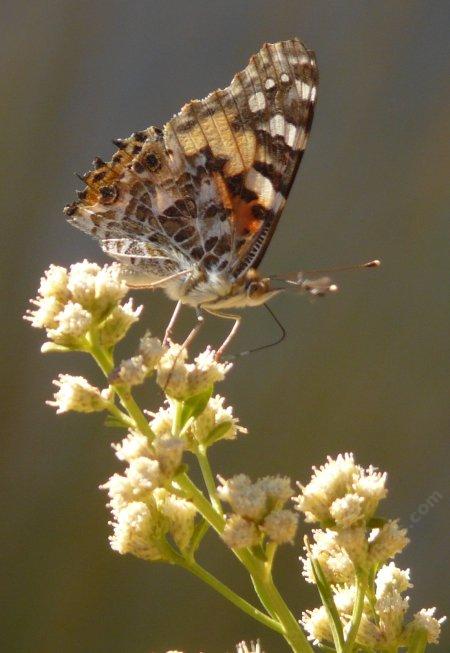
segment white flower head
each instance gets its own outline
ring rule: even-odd
[[[53,382],[58,389],[54,396],[54,400],[45,402],[49,405],[56,407],[58,414],[70,411],[82,412],[87,413],[92,412],[103,411],[107,406],[111,398],[111,394],[109,389],[101,391],[97,388],[91,385],[84,377],[65,374],[60,374],[57,380]]]
[[[113,371],[109,378],[110,382],[113,384],[133,386],[142,384],[146,378],[149,372],[149,370],[144,363],[142,355],[137,355],[128,359],[122,360],[117,369]]]
[[[194,363],[186,363],[187,352],[178,345],[173,344],[161,357],[157,366],[157,382],[167,395],[175,399],[182,400],[203,393],[212,387],[215,382],[222,380],[232,366],[230,363],[222,363],[215,360],[215,352],[208,348],[194,359]]]
[[[369,557],[372,563],[383,563],[392,558],[402,551],[409,541],[406,529],[399,528],[398,520],[390,520],[379,529],[373,529],[369,539],[370,543],[369,548]]]
[[[134,493],[141,495],[146,492],[149,492],[159,486],[163,480],[161,470],[158,461],[146,456],[141,456],[131,460],[130,463],[125,472],[127,478],[134,489]]]
[[[277,544],[292,543],[294,540],[297,530],[299,516],[290,510],[282,509],[280,510],[275,510],[269,513],[264,520],[260,528],[269,538],[269,539]]]
[[[174,411],[172,406],[166,401],[166,406],[159,409],[157,413],[153,415],[153,418],[150,422],[150,426],[152,430],[155,434],[157,438],[171,437],[172,433],[172,425],[174,417]]]
[[[181,465],[183,453],[186,448],[186,442],[179,438],[170,437],[168,438],[156,438],[153,444],[155,451],[155,455],[159,463],[162,474],[168,478],[170,478],[174,475]]]
[[[121,554],[129,553],[140,558],[153,561],[163,559],[160,544],[162,538],[167,530],[168,525],[165,520],[158,519],[158,512],[146,503],[135,501],[125,506],[116,516],[116,521],[112,523],[113,529],[113,535],[109,537],[111,548]]]
[[[224,407],[225,399],[219,395],[214,396],[216,397],[211,397],[206,407],[200,415],[193,419],[189,429],[188,435],[200,443],[205,441],[211,437],[215,441],[218,439],[235,439],[238,433],[246,434],[248,430],[239,425],[239,419],[233,416],[233,410],[232,406]]]
[[[137,432],[131,431],[119,444],[113,443],[112,446],[118,459],[130,463],[132,460],[142,456],[150,456],[151,452],[148,439],[147,437]]]
[[[370,519],[373,515],[380,501],[386,494],[385,484],[387,475],[379,473],[373,466],[365,470],[355,463],[353,453],[338,454],[335,460],[328,456],[327,463],[319,468],[313,468],[314,472],[310,482],[305,486],[301,486],[301,493],[295,500],[297,504],[297,509],[305,514],[306,522],[320,522],[326,524],[333,520],[340,527],[344,527]]]
[[[355,526],[353,527],[344,529],[337,532],[336,539],[336,544],[344,550],[357,568],[364,568],[367,566],[368,542],[366,538],[366,530],[362,527]]]
[[[184,499],[179,498],[162,488],[158,488],[153,494],[159,511],[168,521],[170,534],[179,549],[183,551],[187,548],[191,540],[194,531],[195,521],[196,509],[193,503]]]
[[[414,615],[413,620],[406,628],[406,636],[408,638],[419,631],[424,631],[426,634],[428,644],[438,644],[441,630],[441,626],[446,620],[445,616],[438,619],[434,616],[437,609],[433,607],[428,609],[422,609]]]
[[[139,345],[139,353],[142,357],[145,365],[150,369],[154,369],[160,360],[166,349],[159,339],[151,336],[150,332],[147,332],[141,339]]]
[[[47,335],[51,340],[57,344],[68,347],[76,345],[80,339],[84,337],[91,326],[92,322],[92,315],[78,303],[68,301],[64,306],[60,312],[54,317],[55,327],[47,330]]]
[[[143,306],[133,307],[133,300],[131,297],[124,305],[120,304],[114,307],[107,317],[101,324],[99,328],[99,340],[101,345],[107,348],[111,347],[124,338],[131,326],[138,320],[143,308]]]
[[[102,268],[96,264],[85,261],[70,266],[68,282],[67,286],[74,301],[79,303],[97,319],[103,319],[128,292],[128,287],[122,278],[121,267],[118,263],[106,265]]]
[[[238,549],[254,546],[259,543],[260,537],[257,526],[251,521],[235,514],[228,517],[226,523],[224,530],[222,534],[222,538],[229,548]]]
[[[397,567],[394,562],[390,562],[390,563],[381,567],[378,571],[375,579],[376,591],[376,597],[379,599],[388,592],[394,590],[402,593],[413,586],[410,582],[410,569],[402,570]]]
[[[328,642],[333,642],[333,638],[326,610],[324,606],[312,610],[308,610],[302,613],[302,618],[300,622],[303,626],[308,636],[308,638],[315,645]]]
[[[353,583],[355,578],[355,571],[353,563],[348,554],[337,542],[337,532],[328,529],[324,531],[320,530],[313,530],[312,534],[314,541],[310,548],[310,554],[307,552],[306,558],[301,558],[303,569],[302,573],[308,583],[315,583],[310,557],[318,561],[327,580],[332,584],[336,584]]]
[[[234,476],[227,480],[219,478],[221,485],[218,486],[218,493],[221,500],[229,503],[234,513],[243,517],[253,520],[260,520],[264,515],[266,511],[267,497],[263,488],[257,483],[252,483],[249,477],[243,474],[239,474]]]
[[[238,644],[236,649],[236,653],[264,653],[264,652],[259,641],[247,643],[243,641]]]

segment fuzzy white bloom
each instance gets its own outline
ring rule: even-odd
[[[158,461],[160,468],[162,474],[169,478],[173,476],[181,464],[183,453],[186,448],[186,444],[182,439],[171,437],[169,438],[156,438],[153,444],[156,458]]]
[[[161,552],[159,544],[166,530],[164,522],[158,519],[156,511],[143,502],[132,502],[125,506],[116,516],[116,521],[112,523],[113,527],[113,535],[109,537],[111,548],[121,554],[129,553],[143,559],[151,561],[163,559],[164,555]]]
[[[114,443],[111,445],[115,452],[116,457],[120,460],[130,463],[132,460],[142,456],[150,456],[151,452],[148,439],[147,437],[137,432],[132,431],[119,443]]]
[[[185,550],[189,544],[194,531],[194,522],[196,513],[196,509],[192,502],[179,498],[162,488],[158,488],[152,493],[159,511],[168,521],[170,534],[180,550]]]
[[[422,609],[414,615],[413,620],[407,627],[405,633],[407,638],[419,631],[426,631],[427,643],[432,644],[438,644],[441,630],[441,625],[446,621],[446,617],[441,617],[440,619],[436,619],[434,615],[436,611],[435,607],[427,609]]]
[[[315,542],[310,547],[312,558],[318,561],[326,578],[331,584],[344,583],[354,583],[355,572],[353,563],[346,551],[337,543],[337,532],[330,530],[313,530],[312,534]],[[304,558],[299,558],[303,564],[303,569],[302,573],[307,582],[314,584],[315,580],[309,555]]]
[[[107,313],[128,293],[128,287],[121,277],[121,266],[117,263],[106,265],[102,268],[96,264],[85,261],[70,266],[69,277],[67,286],[74,301],[79,303],[95,317],[99,319],[106,317]]]
[[[338,531],[336,537],[336,544],[344,550],[352,561],[355,567],[364,569],[367,563],[368,545],[366,537],[366,530],[362,527],[354,527],[349,528]]]
[[[214,359],[215,352],[208,347],[205,351],[197,356],[191,364],[186,363],[187,352],[178,345],[173,345],[164,353],[158,363],[157,370],[157,382],[169,396],[179,400],[183,400],[202,393],[210,388],[216,382],[222,380],[231,367],[231,363],[220,363]]]
[[[101,490],[106,490],[110,499],[107,505],[111,510],[112,513],[116,518],[122,510],[129,504],[146,498],[148,492],[138,492],[128,477],[115,473],[109,478],[107,482],[99,486]]]
[[[269,513],[262,524],[260,528],[269,538],[271,540],[277,544],[291,543],[293,542],[297,531],[298,523],[298,516],[290,510],[283,509],[281,510],[275,510]]]
[[[390,591],[386,591],[376,602],[375,609],[379,619],[379,627],[386,645],[392,644],[397,641],[401,634],[403,629],[404,616],[409,606],[409,597],[402,597],[400,593],[395,589],[391,587]]]
[[[361,646],[363,646],[371,650],[378,650],[384,643],[383,634],[378,626],[365,614],[363,614],[361,619],[356,638],[356,642]],[[344,636],[347,637],[351,625],[351,621],[349,618],[344,626]]]
[[[289,477],[275,476],[267,476],[258,480],[257,484],[264,492],[267,498],[271,503],[275,503],[280,506],[293,496],[294,492]]]
[[[60,345],[69,347],[76,344],[81,338],[85,336],[92,323],[92,315],[78,303],[69,301],[55,317],[54,320],[57,327],[48,329],[47,336],[54,342]]]
[[[105,410],[111,399],[111,393],[109,389],[101,391],[97,388],[91,385],[84,377],[65,374],[60,374],[57,380],[52,381],[58,389],[54,396],[54,400],[45,402],[49,405],[56,407],[58,414],[70,411],[82,412],[87,413],[101,411]]]
[[[259,641],[255,642],[250,642],[250,644],[245,644],[247,643],[243,641],[238,644],[236,649],[236,653],[264,653],[264,652]]]
[[[67,269],[61,266],[57,266],[52,264],[41,279],[39,289],[38,291],[40,296],[44,298],[52,297],[63,304],[69,299],[70,295],[68,288],[68,274]]]
[[[371,563],[382,563],[395,556],[402,551],[409,541],[406,529],[399,528],[398,520],[390,520],[380,529],[373,529],[369,539],[370,543],[369,548],[369,559]]]
[[[189,430],[188,435],[200,443],[206,441],[210,436],[215,442],[215,439],[235,439],[238,433],[247,434],[247,429],[239,425],[239,419],[233,416],[233,410],[232,406],[224,407],[225,399],[218,394],[210,399],[207,405],[202,413],[192,421]]]
[[[165,407],[160,407],[157,413],[153,414],[153,418],[150,422],[150,426],[157,438],[171,437],[172,433],[172,425],[174,417],[174,411],[169,402],[165,402]]]
[[[240,474],[234,476],[227,480],[219,478],[221,485],[217,486],[218,494],[221,500],[229,503],[234,513],[243,517],[253,520],[258,520],[262,519],[266,511],[267,498],[263,487],[257,483],[252,483],[249,477],[244,474]]]
[[[133,386],[142,384],[150,371],[145,364],[141,355],[137,355],[128,359],[122,360],[119,366],[109,377],[111,383],[116,384]]]
[[[159,339],[151,336],[150,332],[147,332],[140,340],[138,353],[141,355],[144,363],[148,369],[154,369],[160,360],[166,348],[163,345]]]
[[[402,570],[397,567],[394,562],[390,563],[382,566],[378,571],[375,579],[376,593],[376,597],[379,599],[389,591],[395,590],[401,593],[414,586],[410,582],[410,569]]]
[[[258,529],[255,523],[235,514],[228,517],[226,523],[224,530],[222,534],[222,538],[229,548],[238,549],[254,546],[259,543],[260,537]]]
[[[144,306],[139,306],[134,308],[131,297],[125,304],[114,307],[105,320],[101,324],[99,330],[99,341],[102,346],[109,348],[113,346],[118,342],[123,339],[132,325],[137,322]]]
[[[328,456],[327,463],[319,468],[313,468],[314,473],[310,482],[305,486],[300,486],[302,491],[296,499],[297,509],[305,514],[307,522],[316,522],[327,523],[331,520],[338,520],[337,525],[349,525],[358,521],[366,520],[373,516],[380,500],[386,496],[386,474],[381,474],[372,466],[365,470],[355,463],[353,454],[338,454],[336,460]]]
[[[328,642],[333,642],[333,638],[326,610],[324,606],[303,612],[300,622],[303,626],[308,636],[308,638],[315,645]]]

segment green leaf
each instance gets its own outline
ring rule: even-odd
[[[190,418],[199,416],[205,409],[212,394],[213,386],[211,386],[205,391],[197,395],[190,397],[182,402],[182,405],[179,418],[179,424],[180,430],[182,430]]]
[[[209,434],[204,442],[205,446],[209,446],[221,439],[230,429],[232,425],[232,421],[227,421],[219,424],[213,428]]]
[[[105,420],[103,424],[107,427],[114,428],[120,428],[122,429],[127,426],[125,423],[118,418],[112,415],[108,415]]]

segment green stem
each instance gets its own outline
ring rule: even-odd
[[[410,639],[408,649],[408,653],[424,653],[426,649],[427,645],[427,632],[424,630],[419,630],[414,633]]]
[[[360,624],[363,612],[365,595],[367,586],[367,579],[365,575],[357,572],[356,577],[357,581],[356,590],[356,594],[351,621],[351,625],[343,649],[343,653],[351,653],[354,645]]]
[[[207,448],[201,445],[199,445],[197,449],[196,454],[208,493],[212,504],[215,510],[221,515],[223,515],[223,510],[218,495],[207,453]]]
[[[155,436],[145,416],[133,398],[129,389],[124,386],[112,386],[115,392],[119,397],[122,404],[127,411],[134,422],[136,427],[144,435],[145,435],[152,441]],[[94,358],[107,378],[114,368],[114,362],[112,356],[99,344],[95,333],[92,331],[89,335],[89,341],[88,350]]]
[[[242,598],[209,572],[202,567],[196,562],[191,560],[181,559],[178,564],[192,573],[214,589],[241,610],[266,626],[283,635],[283,628],[278,622],[262,612]]]
[[[284,637],[295,653],[313,653],[313,650],[300,627],[298,622],[291,612],[276,588],[264,561],[257,559],[250,549],[233,549],[234,554],[250,573],[255,589],[262,603],[268,611],[281,625]],[[177,489],[181,489],[187,494],[198,510],[220,536],[226,523],[223,516],[217,513],[209,502],[186,474],[182,473],[177,476],[173,483]]]
[[[113,403],[112,402],[108,404],[107,409],[111,414],[127,428],[133,427],[135,425],[133,420]]]

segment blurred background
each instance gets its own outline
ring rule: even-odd
[[[276,298],[271,304],[289,333],[284,344],[239,361],[221,388],[251,434],[212,450],[214,469],[225,476],[244,471],[255,477],[278,472],[306,482],[312,464],[320,465],[327,455],[352,450],[362,465],[374,464],[389,472],[390,494],[383,511],[411,527],[412,542],[398,563],[413,570],[412,608],[438,606],[441,615],[448,607],[448,435],[448,322],[447,283],[449,194],[448,190],[449,74],[448,38],[450,6],[445,1],[323,1],[111,1],[3,2],[0,8],[2,97],[0,115],[4,158],[1,162],[2,412],[3,587],[2,648],[10,653],[161,653],[172,647],[191,653],[225,653],[239,640],[260,637],[268,653],[286,650],[279,639],[180,570],[116,555],[109,549],[105,496],[96,488],[119,468],[109,444],[116,432],[104,428],[101,415],[61,415],[44,405],[58,371],[86,374],[94,382],[101,381],[91,362],[79,355],[40,355],[42,333],[31,329],[21,318],[49,263],[68,265],[85,257],[100,262],[107,260],[93,241],[67,224],[61,212],[80,184],[72,172],[87,170],[95,154],[108,159],[114,149],[109,140],[152,125],[161,125],[186,102],[227,83],[261,45],[296,35],[317,52],[321,78],[319,100],[310,143],[282,219],[261,269],[269,273],[352,263],[376,257],[383,259],[382,269],[339,276],[340,294],[314,303],[295,295]],[[299,575],[300,544],[281,551],[277,571],[280,587],[297,614],[318,604],[314,592]],[[203,549],[202,562],[251,599],[247,578],[228,553],[211,538]],[[161,335],[173,306],[161,293],[137,295],[145,307],[144,317],[127,341],[131,350],[146,327]],[[264,309],[248,309],[235,349],[244,349],[275,339],[274,327]],[[202,343],[219,343],[228,325],[210,318]],[[150,409],[158,407],[161,398],[151,385],[140,399]],[[186,309],[178,331],[180,339],[193,323],[193,314]],[[449,650],[448,629],[435,653]]]

